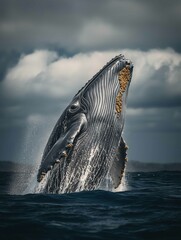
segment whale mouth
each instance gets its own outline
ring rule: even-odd
[[[118,94],[116,97],[116,113],[119,114],[122,112],[123,102],[123,95],[125,91],[126,91],[131,79],[131,69],[130,65],[127,64],[119,73],[118,75],[118,79],[120,87]]]

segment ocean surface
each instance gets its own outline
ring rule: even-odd
[[[181,172],[126,173],[124,191],[120,192],[96,191],[57,195],[28,194],[24,195],[15,195],[9,194],[10,179],[12,180],[19,175],[5,172],[0,172],[0,240],[6,239],[31,240],[39,239],[48,240],[48,239],[73,240],[92,239],[117,240],[138,240],[142,239],[149,240],[151,239],[156,240],[181,240]],[[27,180],[27,176],[19,173],[21,179]]]

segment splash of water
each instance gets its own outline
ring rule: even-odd
[[[22,145],[22,150],[20,158],[23,162],[28,163],[26,162],[32,163],[33,161],[34,167],[34,171],[30,170],[27,165],[26,169],[23,169],[23,175],[16,175],[13,180],[9,194],[19,194],[38,193],[42,193],[47,183],[51,176],[49,171],[44,178],[40,183],[37,183],[37,173],[43,150],[43,145],[44,147],[47,137],[44,135],[48,135],[48,130],[47,126],[44,125],[42,129],[40,128],[43,124],[36,121],[32,121],[34,122],[30,122],[27,130],[27,134]],[[104,181],[98,189],[107,191],[111,191],[115,192],[120,191],[126,191],[128,187],[127,186],[127,182],[125,176],[124,176],[120,185],[117,189],[113,189],[111,179],[107,176]],[[76,191],[83,191],[84,189],[85,182],[89,174],[91,167],[91,161],[93,157],[95,151],[98,151],[98,149],[95,149],[91,156],[85,169],[83,169],[81,177],[79,186]],[[17,173],[18,172],[22,171],[22,169],[16,169]],[[41,131],[38,134],[37,129],[41,129]],[[59,192],[64,194],[64,189]],[[45,127],[46,127],[46,131],[44,131]],[[45,134],[41,133],[45,132]],[[66,181],[65,184],[66,187]]]
[[[100,185],[97,190],[101,190],[115,192],[119,192],[128,191],[129,189],[127,179],[125,173],[124,174],[121,183],[116,189],[113,186],[111,177],[108,174],[105,178]],[[36,193],[43,193],[48,181],[51,181],[51,176],[50,172],[48,172],[40,183],[32,183],[34,187],[35,188],[32,188],[31,192]],[[88,170],[83,172],[81,178],[80,183],[76,190],[76,192],[84,191],[84,186],[86,181],[87,175]],[[61,194],[65,193],[64,189],[58,191]],[[90,168],[90,164],[85,168],[88,169]],[[65,182],[65,187],[68,183]],[[57,180],[58,182],[58,179]]]
[[[44,146],[47,140],[49,134],[54,123],[54,119],[50,119],[48,120],[38,115],[34,115],[27,118],[27,123],[26,132],[22,141],[21,148],[17,157],[18,161],[16,167],[13,171],[14,173],[12,177],[11,184],[9,190],[8,189],[9,194],[24,194],[33,193],[37,181],[36,178],[38,169],[42,156]]]

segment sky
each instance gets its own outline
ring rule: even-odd
[[[123,135],[129,147],[128,156],[130,161],[168,163],[181,162],[181,36],[181,1],[177,0],[170,1],[116,0],[77,0],[73,1],[67,0],[33,0],[29,1],[19,0],[0,0],[0,107],[0,160],[22,162],[33,164],[41,161],[41,155],[51,131],[62,112],[80,88],[108,61],[116,55],[122,53],[134,63],[134,71],[129,91],[125,126]]]

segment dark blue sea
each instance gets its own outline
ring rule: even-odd
[[[126,173],[127,189],[128,190],[116,193],[104,191],[83,192],[70,194],[56,195],[29,194],[25,195],[12,195],[8,194],[8,186],[13,178],[11,173],[0,172],[0,240],[7,239],[30,240],[41,239],[46,240],[50,239],[63,240],[99,239],[110,240],[118,239],[125,240],[139,240],[143,239],[150,240],[150,239],[157,240],[181,240],[181,172]]]

